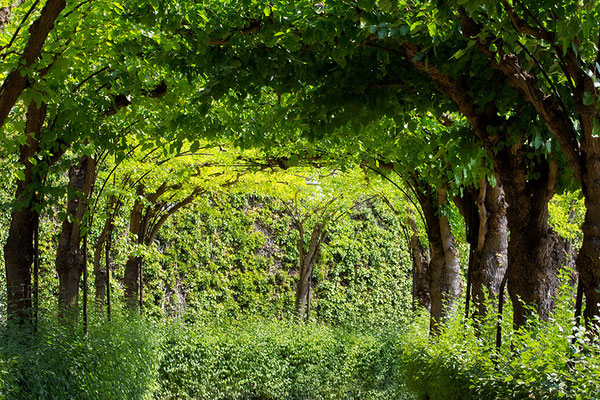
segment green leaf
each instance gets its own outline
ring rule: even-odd
[[[466,49],[458,49],[460,50],[456,51],[452,57],[452,58],[457,59],[461,58],[466,52]]]

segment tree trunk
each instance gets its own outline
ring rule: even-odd
[[[598,178],[600,175],[600,156],[596,156],[588,155],[585,169],[583,173],[584,189],[586,212],[584,222],[582,226],[583,236],[582,246],[577,257],[576,264],[586,301],[585,304],[584,316],[587,325],[595,323],[594,317],[600,317],[600,181]]]
[[[523,326],[531,313],[524,305],[533,305],[541,320],[547,320],[554,307],[554,295],[559,284],[558,273],[564,251],[556,234],[548,223],[548,203],[553,195],[557,172],[557,164],[539,159],[532,172],[526,167],[526,158],[518,145],[508,154],[498,157],[497,168],[499,178],[504,188],[508,205],[507,213],[510,236],[508,247],[508,290],[514,309],[513,320],[515,326]],[[532,180],[530,172],[537,174],[538,178]]]
[[[94,257],[93,261],[94,265],[94,271],[95,301],[97,310],[102,311],[106,295],[106,284],[108,265],[102,268],[102,262],[105,245],[107,245],[107,238],[110,233],[110,225],[111,220],[110,216],[107,216],[103,229],[98,238],[94,252]]]
[[[95,180],[95,162],[90,156],[83,156],[78,164],[72,163],[69,172],[69,188],[71,192],[67,207],[66,217],[63,222],[58,244],[56,260],[56,268],[59,278],[59,305],[62,316],[77,317],[77,303],[80,283],[82,274],[85,267],[81,229],[86,229],[84,219],[87,209],[87,201]]]
[[[441,205],[445,204],[446,200],[445,190],[441,188],[436,192],[424,185],[420,185],[423,189],[416,194],[418,198],[426,220],[430,250],[429,281],[431,307],[430,330],[432,334],[438,334],[442,326],[448,319],[462,290],[462,285],[458,260],[458,252],[454,245],[454,238],[451,232],[448,219],[439,212]]]
[[[9,320],[21,322],[29,321],[31,316],[30,313],[32,305],[31,288],[31,267],[33,260],[34,249],[33,246],[33,238],[35,226],[38,222],[39,215],[30,208],[27,207],[22,209],[13,211],[11,217],[11,223],[7,240],[4,249],[6,273],[7,295],[7,312]],[[18,198],[21,190],[17,189]]]
[[[426,308],[429,312],[431,309],[431,305],[429,283],[428,277],[430,260],[428,253],[421,243],[418,234],[416,223],[412,214],[410,211],[408,222],[411,225],[412,233],[410,240],[410,245],[413,263],[413,297],[417,305]]]
[[[313,228],[308,251],[304,250],[303,229],[299,229],[301,236],[298,241],[298,248],[300,257],[299,264],[299,277],[296,290],[296,298],[295,303],[296,315],[299,320],[304,320],[309,306],[310,298],[309,297],[312,273],[320,251],[320,247],[325,235],[324,224],[317,223]]]
[[[473,261],[471,273],[472,293],[472,300],[475,308],[474,317],[483,317],[487,311],[485,304],[485,293],[487,292],[490,299],[495,304],[505,272],[508,266],[508,236],[506,212],[507,208],[503,189],[499,186],[492,187],[488,185],[485,198],[485,207],[487,215],[485,219],[480,216],[480,225],[486,224],[485,233],[482,244],[480,240],[473,254]]]
[[[127,307],[133,309],[137,308],[139,288],[139,272],[140,260],[138,256],[130,256],[127,261],[125,267],[125,274],[124,278],[125,290],[125,298]],[[140,200],[136,200],[131,212],[130,223],[130,231],[137,239],[137,243],[139,244],[143,243],[143,238],[144,234],[143,229],[143,207]],[[136,193],[138,197],[143,195],[144,187],[139,185]]]
[[[101,312],[105,299],[108,302],[106,287],[108,280],[108,274],[110,267],[110,261],[109,257],[103,257],[110,254],[111,239],[112,235],[114,218],[119,207],[115,196],[111,196],[106,207],[106,217],[102,231],[98,237],[94,253],[95,296],[97,309]],[[102,262],[103,258],[106,266],[102,269]]]
[[[500,185],[493,187],[484,179],[480,183],[478,197],[470,192],[466,192],[464,197],[454,200],[465,220],[467,228],[467,240],[471,248],[469,264],[469,281],[471,285],[471,300],[474,307],[473,318],[478,319],[486,315],[485,293],[487,293],[493,305],[496,301],[502,280],[508,264],[507,256],[508,238],[506,211],[507,207],[503,190]]]
[[[32,304],[31,291],[31,269],[34,253],[33,240],[35,228],[39,220],[39,212],[35,207],[39,201],[37,191],[42,182],[39,165],[34,165],[31,161],[39,151],[39,142],[41,131],[46,115],[46,105],[42,104],[39,108],[33,101],[27,111],[25,132],[27,136],[26,143],[20,147],[20,164],[24,166],[23,179],[18,181],[15,195],[16,205],[11,215],[11,222],[8,233],[7,241],[4,247],[7,291],[7,312],[9,320],[21,322],[30,321]]]

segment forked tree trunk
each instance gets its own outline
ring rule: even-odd
[[[9,320],[20,322],[30,321],[32,314],[30,313],[32,305],[31,284],[31,269],[34,253],[33,240],[35,228],[39,220],[39,213],[34,206],[39,202],[37,191],[42,182],[39,166],[34,165],[31,161],[39,151],[39,143],[41,131],[46,115],[46,105],[42,104],[39,108],[33,101],[27,110],[25,132],[27,136],[25,145],[21,145],[19,163],[24,166],[23,173],[23,179],[18,181],[15,196],[17,204],[11,215],[11,221],[7,241],[4,247],[7,293],[7,314]]]
[[[307,311],[310,306],[310,288],[314,266],[317,261],[321,245],[326,233],[324,224],[318,223],[313,227],[308,250],[305,250],[305,245],[303,236],[304,229],[298,226],[300,233],[300,237],[297,244],[299,253],[299,277],[296,290],[296,294],[295,305],[296,315],[299,320],[304,320],[307,316]]]
[[[82,247],[82,230],[85,226],[84,218],[87,210],[87,201],[95,180],[95,162],[90,156],[83,156],[77,164],[73,163],[69,171],[69,188],[71,192],[67,205],[66,217],[63,222],[58,244],[56,259],[56,268],[59,278],[59,307],[62,316],[76,318],[78,308],[77,306],[80,283],[82,274],[85,267],[84,249]]]
[[[469,264],[468,279],[471,285],[470,300],[474,306],[473,318],[478,320],[486,314],[488,310],[485,303],[486,292],[492,306],[495,305],[499,292],[501,283],[508,265],[507,253],[508,241],[508,236],[506,212],[507,207],[502,187],[498,185],[493,187],[483,178],[477,194],[468,192],[462,198],[454,200],[465,220],[467,228],[467,240],[471,248]]]
[[[137,190],[138,199],[133,206],[130,219],[130,232],[137,237],[137,245],[151,246],[158,232],[167,220],[178,211],[191,203],[200,195],[205,192],[201,187],[197,187],[186,197],[180,201],[170,205],[166,202],[159,202],[160,197],[168,190],[178,190],[182,188],[180,184],[169,186],[165,181],[155,192],[144,196],[150,204],[144,209],[142,204],[139,198],[144,195],[144,187],[140,185]],[[126,304],[131,308],[142,307],[142,292],[143,286],[141,269],[143,260],[142,256],[130,256],[126,262],[125,271],[125,290]],[[223,186],[232,184],[236,181],[232,181]],[[162,213],[159,218],[159,213]]]
[[[449,318],[462,291],[458,254],[450,227],[448,219],[440,213],[440,207],[446,203],[446,194],[443,188],[436,191],[422,184],[417,196],[426,220],[430,250],[429,281],[431,307],[430,330],[432,334],[438,334],[442,326]]]

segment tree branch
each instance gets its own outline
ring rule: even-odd
[[[66,6],[66,0],[48,0],[41,12],[40,16],[29,28],[30,35],[22,54],[19,66],[10,72],[0,88],[0,127],[2,126],[20,95],[27,85],[29,79],[27,75],[23,76],[21,73],[23,69],[29,68],[39,56],[47,38],[54,25],[55,21]]]
[[[560,103],[554,95],[546,95],[538,86],[537,78],[522,67],[517,56],[512,54],[495,53],[489,50],[490,40],[483,41],[478,36],[481,31],[481,26],[474,21],[465,11],[461,9],[460,16],[463,33],[472,40],[475,40],[480,51],[486,55],[490,61],[493,68],[503,72],[510,85],[520,90],[524,97],[535,109],[553,135],[561,145],[561,149],[570,165],[576,178],[581,182],[582,176],[582,156],[575,129],[566,111],[560,107]]]

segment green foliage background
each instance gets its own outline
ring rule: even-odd
[[[291,225],[291,219],[281,201],[274,197],[255,194],[214,194],[202,199],[189,210],[175,215],[160,231],[156,245],[150,250],[145,262],[147,309],[151,314],[173,314],[193,319],[199,315],[235,317],[248,314],[270,317],[288,317],[292,315],[298,262],[297,240],[299,234]],[[373,198],[359,204],[330,228],[314,272],[313,309],[318,320],[339,324],[352,324],[364,320],[384,322],[398,320],[410,309],[411,265],[400,221],[379,199]]]

